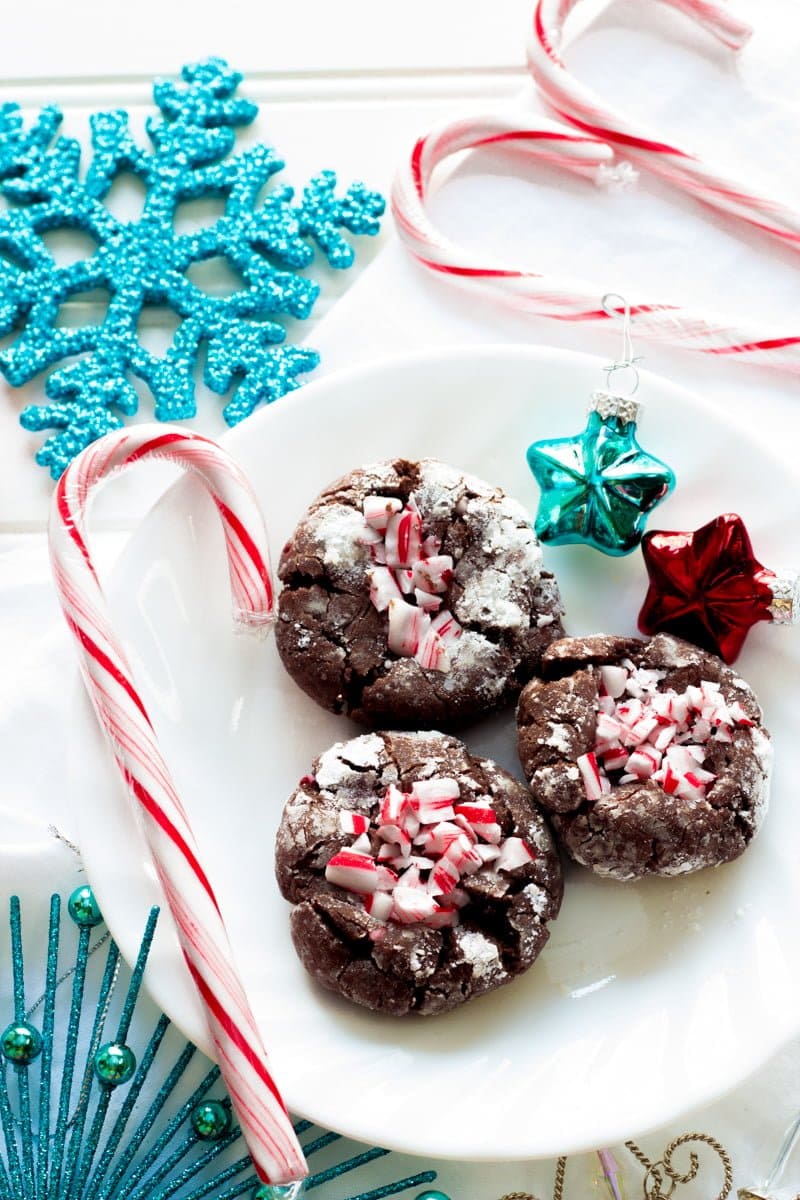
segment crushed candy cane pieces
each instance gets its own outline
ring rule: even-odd
[[[362,509],[367,525],[381,534],[385,534],[390,518],[402,511],[403,505],[399,499],[391,497],[369,496],[364,500]]]
[[[376,892],[364,897],[364,904],[366,911],[378,921],[384,923],[388,921],[392,911],[393,904],[391,895],[386,892]]]
[[[407,603],[401,598],[392,598],[389,603],[388,609],[389,619],[388,644],[390,650],[400,656],[415,657],[420,647],[420,643],[430,629],[430,617],[422,610]]]
[[[342,809],[339,813],[339,823],[341,831],[345,833],[350,833],[359,836],[368,832],[369,826],[369,820],[365,815]],[[307,782],[313,782],[313,777],[307,777]]]
[[[497,866],[498,870],[513,870],[533,861],[533,855],[524,840],[518,837],[508,837],[500,848],[500,855]]]
[[[659,784],[667,794],[690,800],[702,800],[717,776],[703,767],[708,746],[712,741],[731,742],[734,727],[754,725],[738,701],[727,705],[718,683],[703,680],[700,685],[688,685],[683,693],[657,690],[666,673],[662,670],[642,668],[627,659],[619,666],[601,666],[600,675],[594,750],[576,758],[587,799],[595,801],[611,792],[610,772],[619,772],[618,783],[640,782],[649,779]]]
[[[362,894],[374,893],[378,888],[379,868],[376,862],[371,858],[350,850],[341,850],[330,859],[326,867],[326,879],[331,883],[350,891]]]
[[[407,925],[422,923],[435,930],[459,925],[460,910],[469,903],[469,893],[460,884],[478,871],[514,871],[533,862],[535,855],[523,839],[515,835],[505,838],[488,795],[462,802],[458,781],[448,776],[416,781],[406,793],[393,784],[388,786],[373,822],[364,814],[342,809],[339,814],[340,832],[355,836],[355,841],[332,856],[325,869],[326,881],[362,898],[366,912],[382,926],[391,921]]]
[[[392,599],[400,599],[403,594],[393,573],[386,566],[376,565],[367,572],[370,588],[370,601],[379,613],[388,609]]]
[[[391,652],[401,657],[413,657],[423,669],[445,673],[450,670],[452,646],[462,633],[461,627],[449,611],[441,608],[442,600],[454,577],[454,563],[451,556],[440,554],[441,540],[434,535],[423,536],[421,515],[412,494],[406,504],[397,498],[380,496],[366,496],[362,508],[365,524],[360,539],[369,549],[374,566],[367,572],[370,601],[378,612],[387,612],[389,623],[388,645]]]
[[[415,657],[421,666],[425,669],[431,669],[444,672],[449,671],[450,661],[445,642],[442,638],[434,629],[429,627],[424,634]]]

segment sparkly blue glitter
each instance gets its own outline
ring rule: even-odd
[[[62,923],[60,898],[51,898],[43,994],[31,1004],[26,988],[21,906],[15,896],[10,903],[12,997],[6,1016],[19,1026],[39,1014],[42,1052],[28,1065],[7,1064],[0,1071],[0,1200],[249,1200],[260,1187],[238,1128],[233,1123],[210,1142],[197,1133],[197,1108],[221,1108],[229,1103],[219,1092],[219,1071],[171,1029],[167,1016],[136,1020],[143,976],[156,927],[157,910],[152,910],[133,970],[125,969],[114,941],[88,924]],[[386,1149],[353,1147],[338,1134],[322,1131],[303,1119],[294,1126],[299,1137],[313,1130],[302,1148],[312,1167],[302,1195],[313,1192],[314,1200],[343,1200],[342,1186],[353,1200],[379,1200],[411,1193],[436,1180],[436,1171],[426,1170],[409,1177],[389,1179],[366,1191],[359,1183],[359,1169],[392,1158]],[[100,1087],[91,1066],[99,1046],[109,1038],[134,1045],[138,1062],[133,1077],[120,1089]],[[93,984],[87,969],[91,955],[105,949],[102,978]],[[69,1002],[58,1002],[60,984],[71,983]]]
[[[223,413],[231,426],[294,388],[319,362],[315,351],[285,344],[285,330],[275,316],[308,317],[320,286],[298,273],[312,262],[315,242],[333,268],[348,268],[355,254],[341,231],[354,235],[376,234],[385,201],[358,182],[337,197],[335,173],[326,170],[312,179],[297,203],[291,187],[274,187],[261,199],[262,188],[285,166],[270,148],[258,144],[232,157],[236,128],[252,123],[258,107],[235,94],[242,77],[218,58],[183,68],[182,84],[161,80],[153,88],[159,113],[147,121],[151,149],[140,149],[130,133],[127,114],[120,110],[95,114],[91,122],[92,155],[85,176],[81,176],[79,142],[57,134],[62,117],[57,107],[46,107],[30,128],[25,128],[17,104],[0,105],[0,190],[11,207],[0,219],[0,337],[19,330],[16,340],[0,354],[0,370],[11,385],[20,386],[64,359],[77,358],[49,374],[45,389],[50,404],[29,406],[20,414],[23,426],[32,431],[55,430],[35,456],[57,478],[74,456],[138,409],[134,378],[143,381],[153,395],[156,419],[170,421],[191,418],[196,412],[193,372],[204,348],[204,383],[218,395],[232,391]],[[141,344],[137,327],[143,308],[167,305],[181,321],[168,352],[159,359]],[[139,177],[147,192],[140,219],[126,223],[116,218],[103,203],[117,177],[125,172]],[[100,322],[73,328],[59,323],[62,307],[71,297],[100,288],[111,294],[107,310]],[[208,294],[186,274],[193,265],[222,256],[243,282],[231,295]],[[172,218],[181,202],[211,197],[224,199],[224,214],[198,231],[177,235]],[[59,267],[42,235],[65,229],[84,231],[97,245],[86,259]]]

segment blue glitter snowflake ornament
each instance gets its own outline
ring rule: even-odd
[[[236,128],[252,123],[258,107],[235,94],[242,77],[217,58],[182,70],[182,85],[161,80],[153,86],[158,113],[146,122],[151,148],[141,149],[130,134],[127,112],[119,110],[95,114],[91,122],[92,157],[84,177],[80,172],[80,143],[56,134],[62,118],[58,108],[46,107],[32,126],[26,129],[17,104],[0,105],[0,190],[11,207],[0,219],[0,337],[19,330],[17,338],[0,355],[0,372],[16,387],[63,360],[78,357],[49,375],[45,389],[50,404],[29,406],[20,414],[23,427],[36,431],[55,429],[35,457],[56,478],[86,445],[116,427],[139,406],[133,378],[144,381],[155,399],[155,418],[169,422],[195,416],[193,371],[205,347],[204,380],[220,396],[235,388],[223,414],[231,425],[298,386],[298,377],[318,365],[315,351],[284,344],[285,332],[275,316],[308,317],[319,292],[319,285],[297,273],[313,260],[315,242],[333,268],[350,267],[355,253],[343,234],[376,234],[385,202],[358,182],[337,197],[335,173],[326,170],[312,179],[297,203],[291,187],[275,187],[261,200],[262,189],[284,165],[271,148],[259,144],[233,156]],[[171,345],[161,359],[143,347],[136,328],[146,306],[169,306],[180,322]],[[134,173],[147,190],[139,219],[125,223],[103,204],[117,176]],[[111,294],[107,310],[100,322],[75,328],[58,323],[62,307],[73,296],[100,288]],[[241,278],[241,286],[228,295],[211,295],[191,281],[189,268],[221,255]],[[62,229],[80,230],[92,238],[97,248],[86,260],[58,266],[42,235]],[[224,199],[224,214],[203,229],[176,234],[173,218],[181,202],[209,197]]]

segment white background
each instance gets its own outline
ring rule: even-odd
[[[0,57],[0,100],[18,100],[29,113],[48,101],[63,106],[65,132],[86,140],[88,113],[98,107],[126,106],[138,127],[148,111],[152,74],[175,72],[181,63],[215,52],[246,73],[245,94],[263,105],[250,135],[274,143],[287,161],[286,180],[298,185],[323,166],[387,192],[395,165],[418,135],[445,118],[496,108],[535,107],[523,65],[529,1],[410,0],[397,7],[358,0],[181,5],[145,0],[126,5],[96,0],[70,5],[51,1],[13,5],[5,12]],[[487,155],[465,166],[433,200],[433,211],[449,235],[519,265],[596,279],[599,293],[616,290],[760,317],[770,332],[799,331],[800,276],[791,253],[727,223],[645,179],[632,193],[610,196],[538,169],[524,176],[502,156]],[[627,111],[639,111],[663,137],[676,137],[776,196],[800,206],[798,58],[800,13],[794,0],[763,0],[736,8],[756,25],[755,37],[738,61],[655,3],[618,2],[567,54],[569,66]],[[538,341],[608,354],[618,347],[605,335],[500,313],[411,267],[392,240],[389,221],[376,244],[360,246],[357,272],[330,280],[313,318],[300,330],[323,354],[322,370],[399,350],[448,341]],[[42,575],[50,479],[31,459],[41,437],[23,432],[15,420],[22,405],[42,398],[41,380],[17,392],[0,384],[0,549],[4,554],[2,643],[5,705],[25,676],[20,649],[34,640],[38,627],[22,616],[15,591],[25,573]],[[707,395],[748,422],[755,437],[767,437],[792,462],[798,447],[797,380],[641,345],[649,367]],[[796,1051],[727,1103],[686,1121],[717,1134],[737,1156],[740,1184],[755,1177],[800,1099]],[[103,497],[97,516],[101,548],[109,557],[120,543],[113,531],[129,530],[166,476],[145,480],[144,473]],[[449,1178],[454,1199],[492,1198],[513,1186],[545,1191],[546,1170],[519,1168],[497,1174],[463,1172]],[[218,401],[203,395],[196,427],[216,435],[223,431]],[[786,550],[786,561],[800,560],[800,539]],[[667,1134],[648,1143],[657,1153]],[[684,1195],[709,1196],[701,1187]]]

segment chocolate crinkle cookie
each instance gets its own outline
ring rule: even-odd
[[[415,462],[400,459],[356,469],[326,489],[313,503],[284,548],[278,569],[282,582],[276,638],[282,662],[298,685],[323,707],[369,725],[455,727],[498,708],[517,696],[523,683],[538,669],[544,648],[562,633],[560,596],[553,576],[542,568],[542,553],[525,510],[501,490],[432,459]]]
[[[542,658],[542,678],[532,679],[521,693],[518,710],[518,740],[521,763],[535,798],[548,812],[565,850],[574,860],[600,874],[625,881],[649,874],[677,875],[724,863],[742,854],[760,826],[767,807],[772,751],[758,702],[749,686],[718,658],[674,637],[659,634],[648,641],[607,635],[554,641]]]
[[[438,732],[410,733],[370,733],[336,745],[320,756],[286,804],[276,842],[276,873],[282,896],[295,905],[291,915],[291,934],[302,964],[323,987],[369,1009],[392,1015],[442,1013],[508,982],[531,967],[548,939],[548,922],[558,914],[562,895],[562,872],[553,839],[527,788],[490,760],[473,756],[461,742]]]

